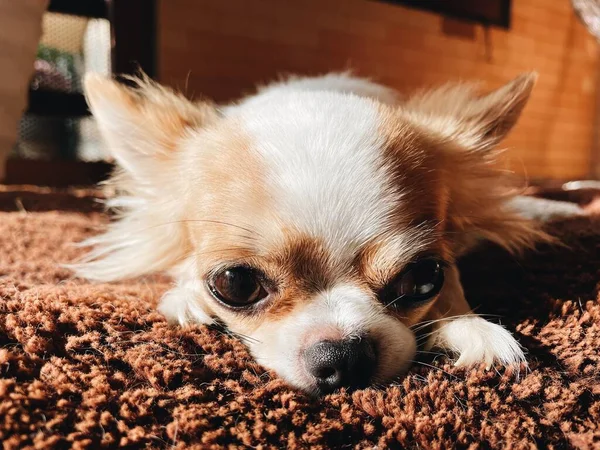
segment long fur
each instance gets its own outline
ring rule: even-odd
[[[161,86],[144,76],[140,78],[130,78],[133,88],[125,89],[103,83],[102,93],[96,94],[95,89],[104,81],[93,76],[86,79],[86,93],[89,104],[96,104],[95,113],[101,130],[119,165],[110,180],[105,183],[105,189],[112,197],[105,204],[115,215],[106,232],[83,242],[79,245],[93,248],[82,260],[69,266],[81,277],[98,281],[115,281],[170,269],[184,258],[185,253],[189,248],[189,243],[181,222],[181,212],[169,191],[175,174],[169,167],[175,157],[174,150],[183,134],[192,129],[212,121],[218,114],[209,102],[193,105],[181,95]],[[98,96],[117,97],[110,102]]]
[[[472,314],[462,291],[455,260],[482,240],[492,241],[515,253],[550,239],[534,221],[519,212],[518,190],[513,188],[508,175],[497,167],[497,145],[514,125],[529,96],[536,77],[528,74],[487,95],[479,95],[473,85],[457,83],[415,94],[404,99],[388,88],[343,73],[313,78],[291,78],[261,89],[258,94],[221,108],[204,101],[193,104],[177,94],[146,79],[133,80],[135,89],[95,77],[86,78],[86,91],[91,108],[120,168],[105,186],[114,193],[106,204],[115,214],[106,231],[81,243],[92,250],[72,267],[80,277],[102,281],[122,280],[154,272],[169,271],[176,279],[175,287],[163,297],[159,310],[176,323],[223,321],[233,333],[249,336],[247,342],[254,356],[292,383],[309,391],[316,387],[303,371],[300,359],[306,345],[327,330],[342,337],[368,335],[380,342],[377,378],[389,379],[407,368],[415,351],[412,325],[423,319],[447,317],[450,309],[456,317],[437,332],[437,344],[458,354],[458,363],[519,364],[524,355],[509,332]],[[430,308],[415,308],[396,318],[381,303],[371,286],[378,282],[384,287],[406,264],[432,248],[450,261],[443,290]],[[280,281],[273,307],[255,316],[237,314],[219,304],[208,294],[205,283],[216,268],[244,260],[264,267]]]
[[[131,153],[137,162],[134,170],[118,169],[107,185],[118,196],[107,201],[107,206],[116,213],[106,233],[89,239],[81,244],[93,248],[84,259],[70,266],[82,277],[102,281],[119,280],[168,269],[186,257],[189,246],[177,209],[168,194],[168,169],[155,166],[156,153],[168,158],[178,140],[178,134],[211,121],[217,116],[214,106],[203,102],[192,105],[180,95],[143,77],[130,79],[135,89],[113,93],[119,96],[127,95],[128,110],[96,108],[100,124],[119,163],[128,168]],[[496,154],[492,147],[498,136],[486,134],[495,117],[512,113],[510,109],[521,108],[523,99],[519,98],[484,118],[479,117],[491,101],[514,89],[514,82],[481,104],[473,100],[478,98],[475,84],[469,83],[450,84],[411,95],[400,107],[406,116],[423,129],[458,147],[452,154],[447,176],[452,187],[448,200],[449,233],[454,233],[458,244],[457,255],[465,252],[478,242],[485,240],[492,241],[515,253],[551,238],[510,206],[510,202],[519,192],[510,185],[509,176],[494,164]],[[365,80],[353,78],[346,74],[332,74],[319,78],[293,78],[263,89],[263,93],[273,94],[291,88],[301,90],[357,90],[358,94],[384,98],[388,102],[398,101],[399,96],[393,96],[392,91]],[[128,136],[119,136],[120,141],[132,142],[133,149],[122,149],[123,144],[110,138],[112,131],[110,125],[129,120],[131,127],[127,129]],[[93,95],[95,79],[87,80],[87,96]],[[127,114],[145,118],[142,124],[127,118]],[[533,78],[522,89],[530,88]]]

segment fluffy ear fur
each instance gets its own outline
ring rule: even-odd
[[[410,98],[401,108],[428,133],[432,133],[445,144],[447,152],[445,175],[450,189],[447,208],[448,231],[454,234],[456,245],[455,252],[460,255],[482,240],[492,241],[513,252],[517,252],[538,242],[551,240],[548,236],[529,220],[520,216],[507,202],[518,192],[512,185],[509,175],[498,168],[492,161],[497,153],[492,151],[509,132],[516,123],[530,95],[537,78],[537,74],[529,73],[520,76],[498,89],[486,95],[478,95],[475,84],[449,84],[436,89],[422,92]]]
[[[88,75],[85,80],[86,97],[108,147],[118,163],[117,172],[108,183],[118,195],[106,203],[117,212],[118,220],[113,222],[105,233],[84,241],[81,245],[94,247],[79,264],[70,266],[81,277],[101,281],[110,281],[129,278],[169,268],[184,257],[189,246],[187,235],[181,220],[182,199],[176,199],[169,189],[178,175],[171,173],[177,169],[176,161],[179,142],[189,130],[206,126],[218,117],[215,108],[208,103],[193,104],[183,97],[144,78],[131,80],[135,87],[127,87],[113,80],[95,75]]]
[[[482,241],[491,241],[514,253],[518,253],[527,248],[533,248],[537,242],[553,242],[552,238],[540,228],[539,224],[521,215],[512,202],[519,190],[514,187],[512,178],[509,173],[500,169],[476,152],[469,152],[451,149],[446,159],[449,163],[443,172],[449,188],[446,207],[446,230],[452,237],[455,256],[459,256],[467,252]]]
[[[528,100],[537,79],[537,73],[525,73],[498,89],[486,95],[481,96],[477,94],[477,85],[471,84],[449,84],[434,90],[424,91],[412,96],[405,105],[406,109],[416,115],[419,122],[447,137],[456,141],[466,148],[473,150],[489,150],[496,146],[509,132],[517,121]]]
[[[215,108],[211,104],[205,103],[193,104],[182,96],[153,82],[146,77],[130,79],[134,87],[128,87],[114,80],[94,74],[88,74],[84,82],[86,98],[110,151],[120,167],[124,169],[139,182],[146,182],[149,175],[160,165],[161,173],[165,168],[164,163],[173,157],[177,142],[187,129],[202,126],[216,118]]]

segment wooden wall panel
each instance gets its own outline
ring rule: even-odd
[[[587,176],[590,171],[597,79],[599,64],[597,44],[574,15],[569,0],[513,0],[511,29],[488,28],[382,2],[363,0],[159,0],[158,76],[161,81],[183,90],[190,96],[207,96],[224,102],[252,91],[254,85],[273,79],[280,73],[293,72],[308,74],[351,68],[361,75],[369,76],[404,91],[457,79],[479,79],[487,89],[495,87],[524,71],[535,70],[540,74],[539,82],[520,123],[506,142],[513,169],[533,177],[573,178]]]

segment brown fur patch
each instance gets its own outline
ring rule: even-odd
[[[323,243],[318,239],[305,236],[290,239],[281,252],[275,258],[275,263],[286,271],[289,277],[295,281],[299,288],[308,293],[313,293],[325,290],[330,286],[333,280],[333,271],[331,265],[331,259]]]
[[[187,204],[185,215],[192,243],[206,258],[200,265],[206,269],[215,262],[232,261],[256,256],[260,251],[264,241],[268,239],[268,229],[260,225],[267,213],[270,203],[269,195],[264,184],[265,170],[257,154],[252,151],[252,140],[234,123],[221,123],[216,127],[202,131],[196,136],[192,137],[184,144],[189,148],[181,161],[181,193]]]
[[[505,207],[505,202],[516,193],[507,176],[493,161],[493,154],[462,147],[459,140],[452,140],[429,126],[428,118],[420,122],[420,115],[381,106],[380,111],[382,118],[380,131],[386,142],[384,158],[397,186],[406,193],[399,205],[396,216],[401,221],[409,217],[412,225],[433,226],[445,243],[444,247],[450,251],[452,259],[458,256],[480,239],[487,239],[497,243],[512,251],[517,251],[547,237],[543,232],[535,229],[529,221],[521,218]]]
[[[402,195],[394,214],[394,218],[398,225],[409,224],[413,226],[428,221],[438,221],[443,218],[442,203],[444,199],[443,190],[444,186],[440,171],[445,163],[443,156],[436,151],[437,142],[400,115],[399,110],[382,105],[379,109],[381,120],[379,130],[384,142],[382,155],[385,168],[391,176],[392,183]]]
[[[280,249],[268,257],[268,265],[278,272],[281,279],[281,293],[266,313],[271,320],[283,317],[292,311],[299,303],[303,303],[318,293],[327,290],[336,279],[336,271],[328,251],[320,240],[308,236],[291,234]]]
[[[362,249],[355,259],[354,264],[361,279],[365,281],[370,288],[376,291],[383,288],[387,283],[403,270],[408,263],[416,260],[422,255],[437,256],[443,260],[450,260],[449,248],[444,238],[437,238],[434,229],[430,228],[414,234],[406,233],[406,238],[404,244],[396,244],[401,238],[394,242],[381,241],[369,244]],[[422,242],[414,242],[420,240]]]
[[[379,110],[381,118],[379,132],[383,139],[382,157],[384,170],[388,172],[393,189],[398,193],[389,220],[389,232],[364,247],[356,257],[355,264],[357,271],[374,290],[380,288],[401,270],[403,266],[414,258],[420,253],[429,252],[440,255],[444,259],[449,258],[447,244],[444,240],[444,232],[449,191],[442,169],[445,163],[444,154],[436,149],[437,142],[403,117],[396,108],[380,105]]]

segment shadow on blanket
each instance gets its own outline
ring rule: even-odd
[[[74,259],[81,251],[70,244],[94,232],[106,219],[94,202],[91,191],[54,191],[22,187],[0,191],[0,437],[5,448],[220,448],[226,446],[272,448],[373,448],[500,447],[525,448],[549,446],[587,448],[600,445],[600,307],[598,292],[600,276],[600,216],[559,222],[550,226],[570,247],[543,247],[517,261],[497,249],[481,250],[461,262],[467,296],[478,311],[512,329],[529,352],[530,370],[516,381],[511,375],[482,369],[457,370],[442,356],[431,357],[428,366],[416,366],[407,377],[393,384],[351,393],[339,392],[316,402],[293,390],[254,363],[241,343],[220,331],[197,327],[186,329],[169,327],[153,307],[169,281],[158,277],[113,284],[91,284],[75,279],[57,263]]]

